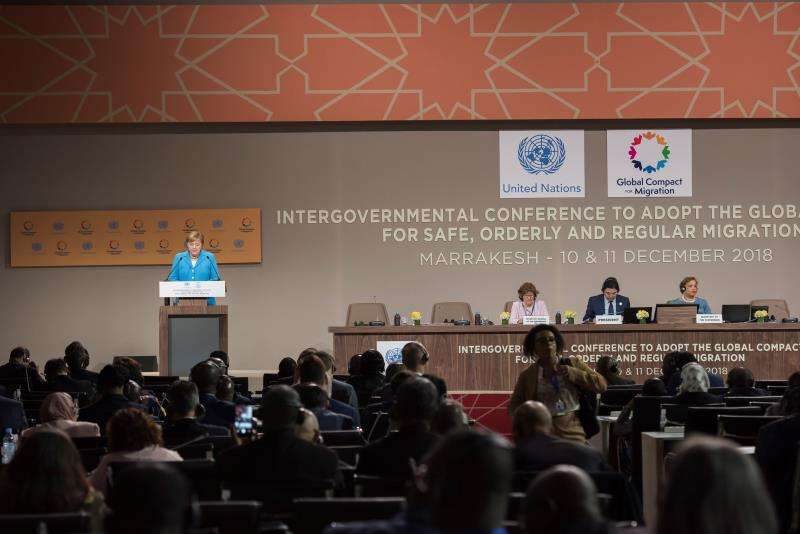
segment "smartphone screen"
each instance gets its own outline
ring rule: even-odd
[[[235,416],[234,425],[237,435],[242,436],[246,436],[251,434],[253,430],[253,405],[237,404],[235,407]]]

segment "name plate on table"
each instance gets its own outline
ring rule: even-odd
[[[594,320],[595,324],[602,324],[606,325],[615,324],[622,324],[623,320],[622,316],[618,315],[597,315]]]
[[[524,316],[522,324],[525,325],[530,325],[549,324],[549,316],[539,315],[532,316]]]
[[[159,298],[197,298],[220,297],[225,297],[226,293],[225,281],[159,281]]]
[[[718,324],[723,322],[722,315],[720,314],[696,314],[696,324]]]

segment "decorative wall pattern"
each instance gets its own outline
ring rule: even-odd
[[[800,117],[800,91],[798,87],[800,7],[797,3],[676,3],[398,4],[107,6],[1,6],[0,20],[0,120],[7,123],[433,120],[791,117]]]

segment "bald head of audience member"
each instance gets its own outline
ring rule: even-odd
[[[296,424],[294,430],[296,437],[302,440],[314,443],[318,442],[319,440],[320,433],[318,421],[314,413],[307,409],[302,408]]]
[[[505,516],[513,472],[513,462],[510,444],[500,435],[468,430],[449,435],[441,440],[425,461],[424,493],[431,507],[433,526],[442,532],[489,531],[501,527]]]
[[[535,435],[541,434],[550,435],[552,427],[552,418],[550,413],[546,406],[542,403],[537,401],[527,401],[517,408],[513,417],[513,434],[516,441]]]
[[[265,432],[293,429],[298,419],[298,415],[302,407],[298,393],[291,387],[283,385],[275,385],[268,388],[264,393],[262,399],[260,414],[262,421],[262,427]]]
[[[199,393],[204,394],[216,395],[216,388],[222,374],[220,367],[210,360],[206,360],[195,365],[190,372],[190,380],[195,383],[198,389]]]
[[[567,532],[593,532],[591,525],[604,523],[599,507],[596,488],[591,478],[577,466],[559,465],[542,472],[534,479],[527,491],[523,506],[521,519],[528,534],[553,534]],[[576,525],[572,529],[569,525]]]

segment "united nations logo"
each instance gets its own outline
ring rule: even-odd
[[[566,155],[566,151],[564,143],[560,138],[543,134],[539,134],[529,137],[524,137],[519,144],[517,154],[519,163],[525,171],[531,174],[552,174],[559,170],[565,161]]]
[[[385,356],[385,360],[389,363],[402,363],[402,349],[398,348],[391,348],[386,352]]]
[[[243,248],[245,243],[244,240],[240,239],[237,239],[233,241],[233,244],[235,248],[239,249]]]

